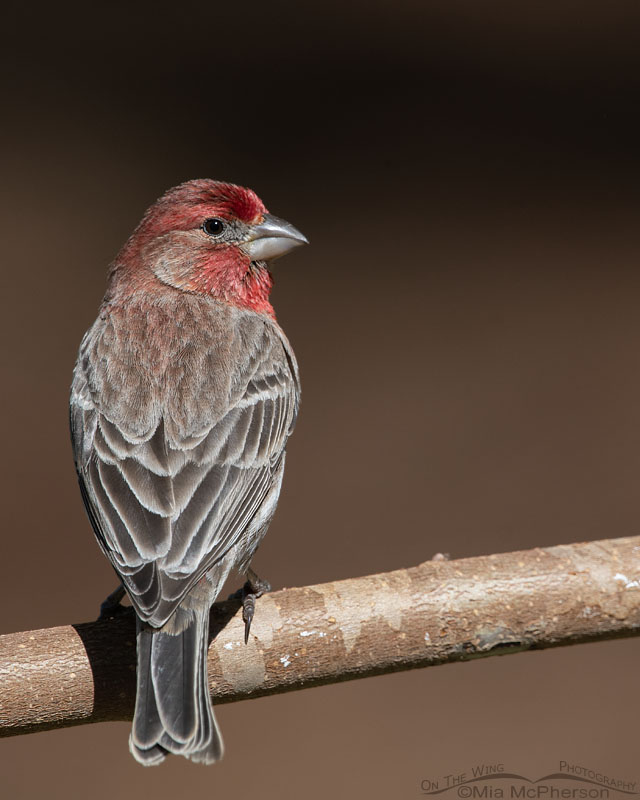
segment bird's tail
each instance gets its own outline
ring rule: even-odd
[[[179,754],[199,763],[210,764],[221,759],[223,752],[223,743],[211,706],[208,687],[207,664],[209,605],[188,614],[184,627],[176,634],[153,629],[138,621],[137,644],[137,694],[133,725],[129,742],[130,750],[137,761],[146,766],[160,764],[168,753]]]

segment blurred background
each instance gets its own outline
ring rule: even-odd
[[[77,488],[67,430],[68,389],[77,347],[102,298],[107,266],[150,203],[168,187],[193,177],[215,177],[254,187],[272,212],[301,228],[312,244],[275,265],[274,306],[300,360],[303,384],[302,413],[291,444],[280,510],[254,565],[276,587],[322,582],[413,565],[442,550],[460,557],[638,533],[640,518],[639,132],[640,8],[637,3],[361,2],[206,4],[183,0],[169,13],[157,4],[33,5],[4,10],[0,49],[3,121],[1,127],[3,438],[2,633],[90,620],[115,581],[93,538]],[[638,640],[628,640],[451,665],[224,706],[217,712],[228,752],[220,766],[203,770],[174,757],[156,770],[142,770],[127,753],[128,723],[111,723],[0,741],[1,798],[82,798],[212,796],[404,798],[418,795],[421,779],[464,771],[484,760],[537,779],[569,760],[626,780],[638,780]]]

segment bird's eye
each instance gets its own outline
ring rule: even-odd
[[[210,218],[205,220],[203,224],[203,228],[204,232],[210,236],[215,237],[219,237],[223,233],[225,226],[224,222],[217,218]]]

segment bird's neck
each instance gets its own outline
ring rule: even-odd
[[[266,315],[275,320],[275,312],[268,298],[274,283],[271,274],[263,262],[238,261],[234,263],[209,260],[189,264],[187,269],[172,269],[172,263],[158,265],[157,269],[142,268],[130,270],[117,263],[113,269],[110,292],[116,303],[125,300],[131,294],[141,291],[152,297],[176,291],[212,298],[238,308]]]
[[[240,263],[230,270],[228,265],[219,265],[215,262],[204,262],[193,270],[188,290],[207,295],[240,308],[268,315],[275,320],[275,312],[269,300],[274,281],[271,274],[263,262]]]

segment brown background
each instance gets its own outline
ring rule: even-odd
[[[305,231],[313,244],[277,264],[274,304],[302,364],[303,404],[277,518],[255,564],[278,588],[414,565],[442,549],[455,557],[639,533],[640,405],[638,278],[640,15],[637,3],[364,2],[205,4],[182,0],[169,16],[156,4],[89,4],[3,12],[1,167],[2,182],[3,502],[1,633],[91,619],[114,580],[85,519],[73,471],[65,416],[70,376],[80,337],[96,315],[108,263],[151,201],[166,188],[190,177],[215,177],[253,186],[272,210]],[[638,780],[638,641],[629,640],[423,670],[228,706],[218,710],[228,752],[223,764],[204,770],[174,758],[155,771],[138,768],[127,752],[127,723],[70,729],[0,742],[1,798],[260,797],[269,798],[416,797],[422,780],[464,771],[485,759],[537,779],[567,760],[628,780]]]

